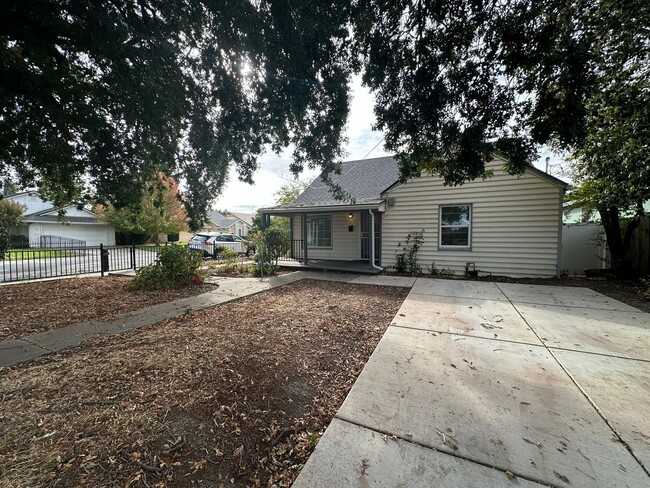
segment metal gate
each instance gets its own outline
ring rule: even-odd
[[[362,210],[360,213],[360,248],[361,252],[360,257],[363,260],[368,260],[370,253],[370,239],[371,235],[370,230],[370,216],[368,211]],[[375,217],[375,264],[379,265],[381,254],[381,214],[376,212]]]

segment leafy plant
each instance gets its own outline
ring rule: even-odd
[[[252,239],[257,249],[256,262],[261,261],[274,267],[277,267],[279,258],[285,254],[289,246],[290,235],[287,229],[277,224],[273,224],[266,229],[257,232]]]
[[[239,254],[234,250],[230,248],[225,248],[219,252],[219,257],[225,262],[223,269],[230,271],[238,270],[236,269],[242,267],[238,265]]]
[[[397,254],[396,255],[396,263],[395,268],[398,273],[417,275],[421,274],[421,267],[418,262],[418,253],[424,241],[423,237],[424,229],[420,231],[412,231],[407,236],[403,247],[400,242],[397,246],[402,248],[402,252]]]
[[[202,258],[201,254],[191,251],[186,246],[174,245],[161,247],[157,261],[152,265],[138,269],[132,286],[136,289],[143,289],[148,290],[178,288],[189,286],[199,275],[199,270],[202,263]]]

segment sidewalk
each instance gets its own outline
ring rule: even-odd
[[[79,345],[91,338],[112,336],[181,315],[190,311],[197,311],[304,279],[311,279],[359,284],[411,287],[416,279],[412,278],[381,276],[363,276],[347,274],[297,271],[292,273],[268,278],[240,278],[214,277],[207,281],[220,285],[217,289],[203,294],[160,304],[124,314],[111,321],[103,322],[96,321],[75,324],[67,327],[0,342],[0,368],[16,365],[46,355],[60,352]]]

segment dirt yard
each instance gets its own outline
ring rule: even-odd
[[[25,487],[51,486],[172,487],[289,486],[308,457],[407,294],[408,289],[303,281],[114,337],[92,341],[65,354],[47,357],[0,372],[0,486]]]
[[[157,304],[206,292],[214,289],[215,285],[192,286],[179,290],[157,291],[135,291],[130,288],[132,278],[124,276],[109,276],[101,278],[75,278],[6,285],[0,286],[0,340],[19,337],[77,323],[94,320],[111,320],[117,315]]]

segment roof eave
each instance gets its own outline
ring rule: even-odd
[[[322,205],[314,206],[292,207],[272,207],[259,209],[259,212],[263,214],[276,214],[274,215],[285,214],[305,213],[314,212],[327,212],[342,211],[340,212],[373,209],[379,209],[382,202],[376,202],[372,203],[339,205]]]

